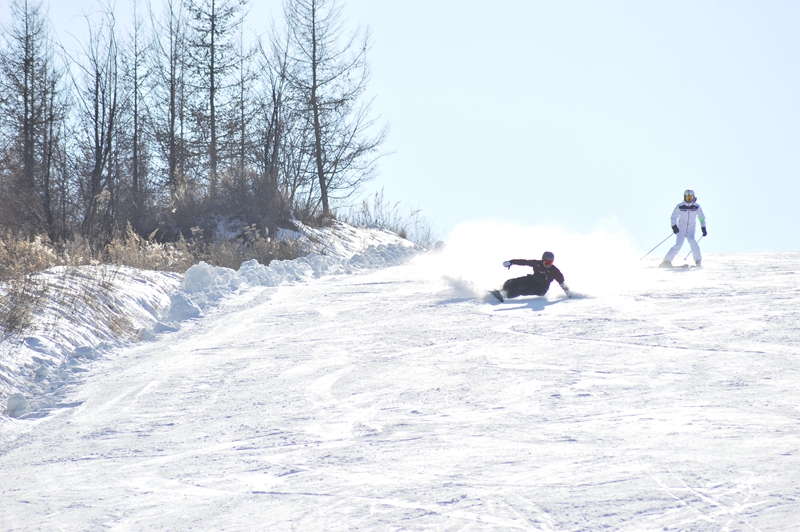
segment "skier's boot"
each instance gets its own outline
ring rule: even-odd
[[[672,267],[672,263],[670,261],[664,260],[659,266],[659,267],[664,268],[670,268]]]
[[[701,262],[703,261],[699,260],[697,260],[695,261],[695,265],[697,268],[701,268],[702,267]]]

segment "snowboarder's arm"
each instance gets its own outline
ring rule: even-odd
[[[560,286],[567,296],[569,298],[573,297],[572,296],[568,286],[563,282],[560,283]]]
[[[568,287],[565,282],[565,279],[562,272],[557,268],[554,265],[551,269],[548,284],[554,279],[559,285],[568,297],[572,297],[571,293]]]
[[[516,265],[535,267],[540,261],[536,260],[518,259],[513,259],[509,261],[506,261],[511,265]]]

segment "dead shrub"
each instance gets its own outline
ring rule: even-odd
[[[371,200],[364,199],[360,205],[352,206],[347,213],[342,216],[344,222],[354,226],[384,229],[395,233],[402,238],[409,240],[425,248],[431,248],[435,241],[429,222],[421,215],[419,210],[410,210],[407,216],[401,213],[399,202],[392,204],[384,199],[383,190],[375,193]]]
[[[0,286],[0,332],[3,338],[21,333],[29,327],[34,313],[45,302],[47,288],[32,274],[24,274],[5,280]]]
[[[204,246],[202,254],[203,260],[215,266],[226,267],[237,270],[243,262],[255,259],[261,264],[267,265],[273,260],[290,260],[301,256],[300,246],[294,241],[279,241],[261,235],[259,230],[253,225],[245,227],[243,236],[230,240],[213,242]]]
[[[43,270],[58,263],[57,253],[46,236],[37,236],[32,240],[12,235],[10,232],[0,235],[0,282],[13,279],[19,280],[25,275]]]
[[[183,239],[176,244],[156,242],[154,239],[156,232],[151,233],[147,239],[142,238],[133,229],[130,223],[128,223],[124,234],[114,237],[106,248],[103,262],[118,265],[122,265],[140,269],[163,271],[177,271],[182,272],[195,263],[193,255]]]

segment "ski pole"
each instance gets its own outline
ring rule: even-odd
[[[684,259],[685,260],[687,260],[688,257],[691,253],[691,249],[690,251],[686,256]],[[703,236],[702,236],[697,240],[698,244],[701,239],[702,241]]]
[[[657,248],[662,244],[668,239],[674,235],[674,233],[670,233],[668,236],[653,248],[649,251],[642,257],[638,260],[642,260],[644,258]]]

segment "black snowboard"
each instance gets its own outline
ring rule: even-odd
[[[492,290],[487,292],[492,295],[496,298],[501,302],[504,302],[504,299],[500,291],[498,290]]]

